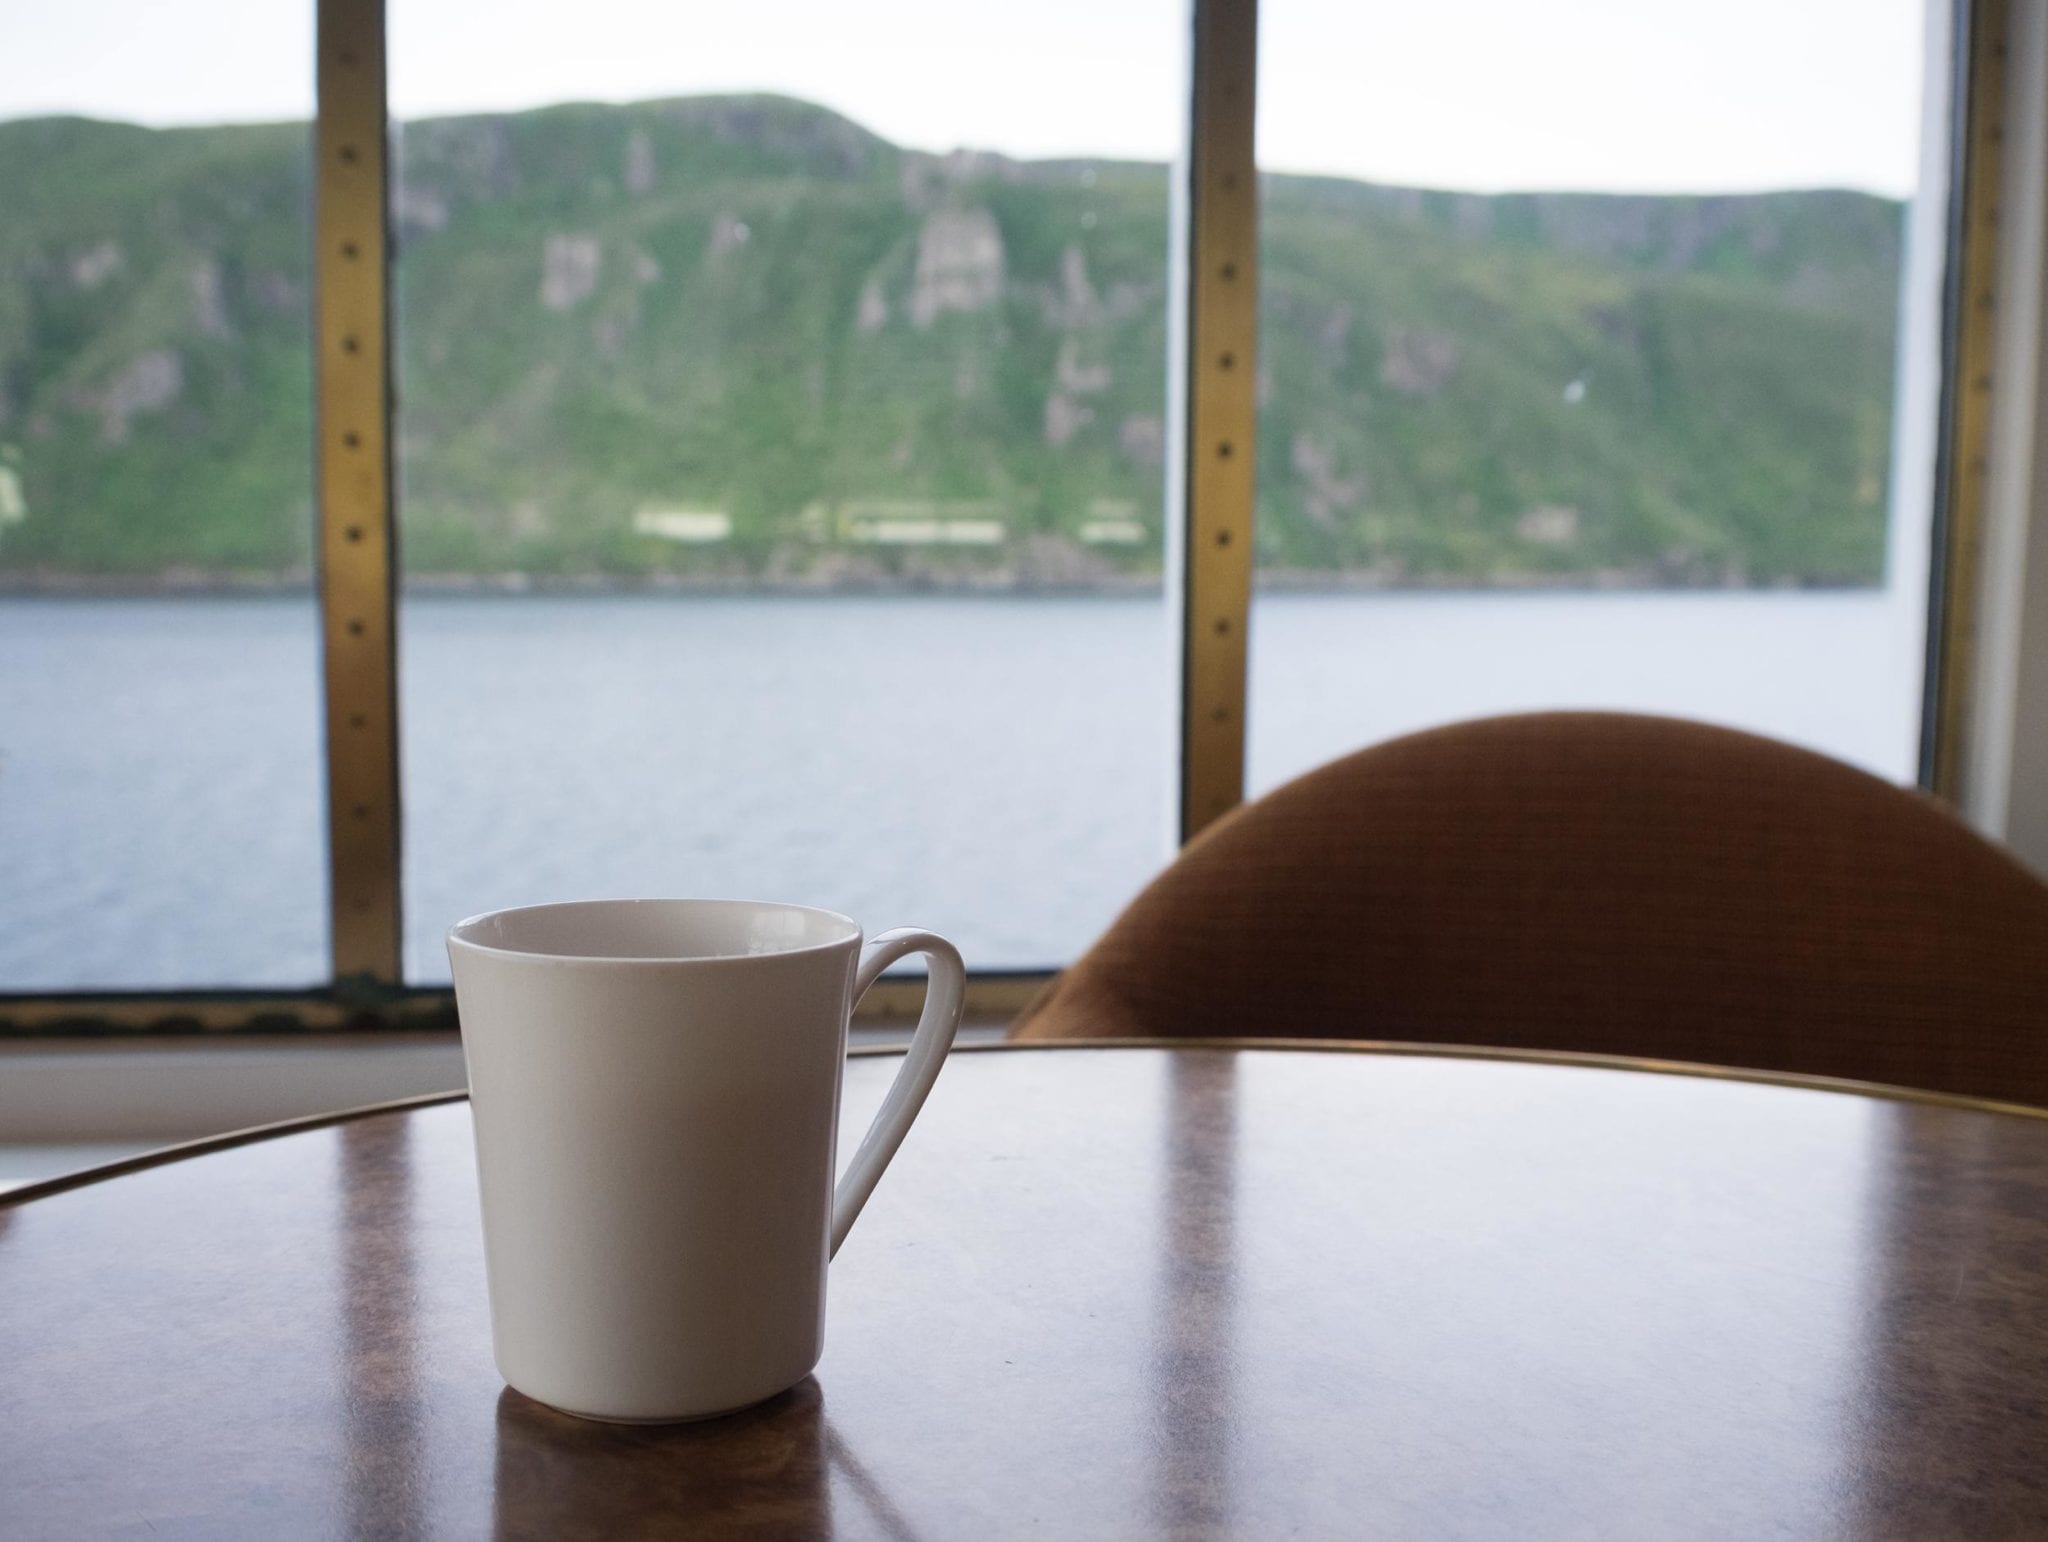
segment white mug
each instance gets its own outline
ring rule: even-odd
[[[620,900],[545,905],[488,913],[458,923],[448,937],[474,1120],[494,1350],[501,1376],[518,1391],[569,1414],[624,1423],[703,1418],[765,1400],[804,1379],[822,1351],[826,1269],[928,1094],[959,1025],[965,974],[957,949],[929,931],[883,932],[863,960],[861,928],[843,915],[793,905],[709,900]],[[887,966],[912,952],[929,958],[927,1000],[902,1069],[836,1190],[831,1179],[850,1009]]]

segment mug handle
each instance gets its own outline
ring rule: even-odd
[[[929,1094],[957,1031],[964,1003],[965,971],[960,954],[949,941],[931,932],[913,928],[897,928],[877,934],[856,975],[851,999],[856,1005],[887,967],[912,952],[925,954],[930,965],[926,997],[920,1019],[897,1076],[833,1194],[829,1259],[837,1252]]]

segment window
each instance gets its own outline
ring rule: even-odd
[[[219,2],[169,11],[119,0],[96,0],[10,16],[0,73],[0,375],[0,990],[312,985],[327,977],[317,709],[317,624],[312,600],[308,236],[311,13]],[[164,68],[196,47],[209,51],[204,73]],[[215,122],[228,101],[240,122]]]
[[[1149,0],[1012,9],[762,3],[702,27],[646,0],[590,0],[572,19],[538,1],[408,0],[381,5],[321,0],[319,112],[308,91],[314,16],[244,0],[209,0],[201,16],[88,0],[11,22],[0,84],[0,876],[0,995],[251,986],[336,1010],[444,1010],[443,928],[472,908],[603,893],[772,893],[948,931],[982,971],[1055,966],[1085,944],[1166,854],[1176,757],[1234,797],[1378,737],[1481,712],[1574,705],[1664,710],[1760,728],[1906,779],[1916,760],[1948,235],[1947,12],[1909,4],[1527,9]],[[1200,520],[1164,485],[1175,440],[1203,411],[1171,346],[1212,233],[1175,252],[1173,147],[1189,103],[1176,53],[1190,18],[1209,42],[1258,36],[1257,306],[1241,425],[1220,446],[1242,484],[1215,545],[1249,528],[1256,591],[1172,635],[1175,546]],[[328,346],[352,355],[391,454],[342,419]],[[402,841],[356,840],[362,777],[402,786]],[[313,445],[365,488],[363,521],[314,493]],[[320,727],[323,627],[329,714],[324,849]],[[1230,109],[1195,93],[1197,143]],[[390,176],[376,146],[389,75]],[[1216,67],[1248,88],[1248,45]],[[388,589],[379,525],[398,509]],[[382,400],[386,322],[396,405]]]
[[[838,907],[875,927],[912,919],[947,932],[980,968],[1046,967],[1078,951],[1160,859],[1169,683],[1159,586],[1171,9],[1159,2],[995,15],[771,3],[729,15],[709,37],[682,11],[618,2],[578,16],[613,57],[560,54],[558,12],[408,0],[392,9],[394,112],[403,119],[396,195],[407,978],[445,981],[441,933],[464,914],[509,903],[624,893],[761,894]],[[1065,41],[1085,25],[1098,47],[1078,54]],[[1047,91],[1076,105],[1049,119]]]
[[[1669,712],[1758,729],[1910,781],[1917,758],[1932,478],[1896,445],[1931,443],[1931,395],[1897,379],[1896,360],[1926,376],[1936,359],[1900,349],[1902,304],[1930,316],[1939,291],[1939,250],[1907,249],[1921,162],[1924,15],[1917,4],[1577,5],[1538,11],[1481,0],[1423,9],[1274,0],[1262,10],[1260,449],[1250,785],[1256,790],[1363,742],[1434,723],[1508,710],[1580,706]]]

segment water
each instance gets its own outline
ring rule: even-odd
[[[1139,599],[518,597],[409,599],[401,611],[406,969],[415,982],[445,981],[440,933],[463,914],[510,903],[607,894],[738,894],[793,898],[849,911],[872,929],[909,922],[946,930],[978,968],[1045,966],[1073,956],[1166,857],[1170,653],[1162,604]],[[0,600],[0,991],[312,984],[325,978],[326,914],[316,626],[308,599]],[[1615,705],[1756,726],[1900,779],[1910,774],[1919,684],[1919,620],[1909,596],[1842,594],[1262,596],[1254,606],[1250,777],[1255,791],[1369,739],[1488,711]]]

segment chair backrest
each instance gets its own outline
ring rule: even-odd
[[[1550,713],[1477,720],[1380,744],[1326,765],[1237,810],[1194,840],[1012,1028],[1014,1038],[1258,1035],[1387,1039],[1635,1055],[1824,1074],[2048,1105],[2048,887],[1929,798],[1811,752],[1746,733],[1665,718],[1603,713]]]

